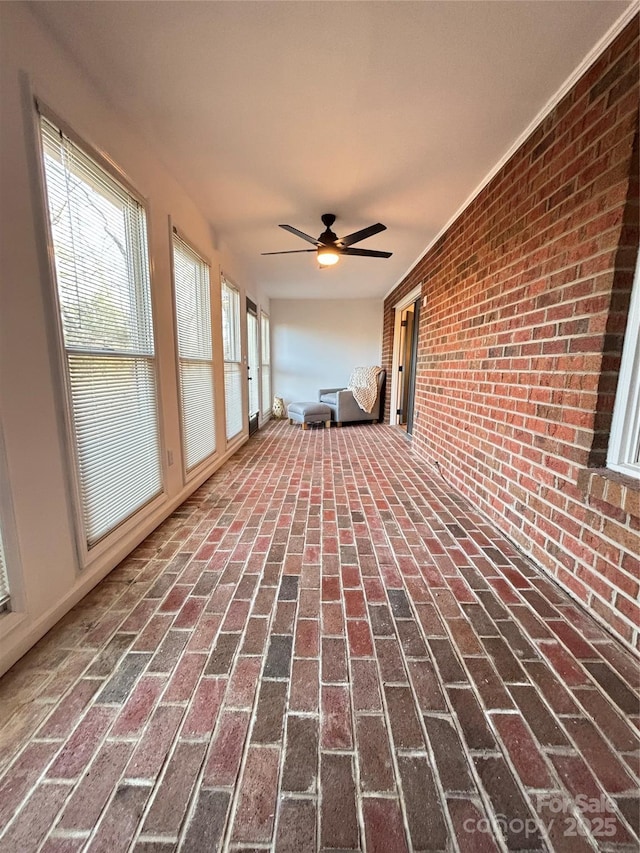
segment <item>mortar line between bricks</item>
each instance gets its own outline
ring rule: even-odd
[[[86,840],[90,834],[89,830],[81,831],[83,830],[66,830],[58,829],[43,840],[43,845],[47,843],[48,838],[52,837],[64,839],[75,839]]]
[[[370,791],[362,791],[359,796],[363,799],[386,799],[391,801],[395,801],[398,799],[398,795],[397,790],[391,791],[378,791],[374,790]]]
[[[138,841],[153,842],[161,843],[166,842],[177,843],[178,839],[178,834],[145,833],[141,833],[138,837]]]
[[[318,797],[317,792],[314,793],[306,791],[285,791],[282,796],[288,800],[296,800],[304,802],[310,801],[312,802],[316,802]],[[246,841],[241,843],[247,843]]]

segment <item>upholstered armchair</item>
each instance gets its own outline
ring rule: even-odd
[[[344,388],[323,388],[318,391],[318,401],[324,403],[332,409],[332,419],[338,427],[346,422],[369,421],[378,421],[380,417],[382,394],[385,378],[385,373],[383,369],[377,376],[378,388],[378,393],[376,401],[371,412],[369,413],[360,408],[353,395],[352,391]]]

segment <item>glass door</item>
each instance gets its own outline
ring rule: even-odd
[[[402,312],[400,330],[401,339],[400,348],[400,359],[398,367],[399,374],[397,418],[397,423],[405,429],[408,434],[412,433],[413,424],[418,335],[420,301],[417,300]]]
[[[259,333],[257,307],[253,301],[247,298],[247,328],[248,350],[248,402],[249,434],[251,435],[257,431],[259,423],[260,399],[260,362]]]

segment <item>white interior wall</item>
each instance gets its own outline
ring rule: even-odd
[[[220,333],[215,340],[216,369],[215,373],[217,456],[190,481],[185,481],[181,458],[170,261],[171,251],[169,216],[183,235],[211,262],[214,283],[220,267],[240,287],[243,300],[246,289],[267,313],[270,308],[257,283],[249,282],[223,246],[217,246],[216,233],[154,153],[152,145],[137,136],[132,122],[117,112],[35,20],[24,3],[0,3],[0,51],[2,58],[0,85],[0,383],[0,508],[12,594],[13,613],[0,616],[0,673],[13,663],[201,482],[217,468],[246,436],[228,447],[224,430],[222,345]],[[116,163],[147,204],[155,330],[160,384],[160,419],[164,449],[173,453],[174,465],[164,467],[165,495],[158,511],[123,528],[120,539],[91,567],[79,570],[69,489],[55,340],[48,301],[50,282],[36,141],[34,94],[84,141]],[[220,299],[215,300],[214,321],[220,329]]]
[[[286,404],[292,401],[317,400],[318,389],[322,387],[345,387],[355,366],[379,365],[381,357],[383,309],[382,299],[348,300],[281,300],[273,299],[271,303],[273,382],[273,394],[284,398]]]

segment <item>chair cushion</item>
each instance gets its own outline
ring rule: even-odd
[[[335,391],[334,393],[324,394],[321,395],[321,402],[333,405],[337,405],[337,394]]]

